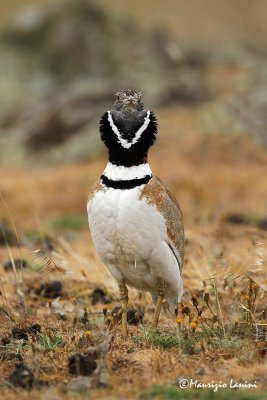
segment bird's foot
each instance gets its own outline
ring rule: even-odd
[[[159,279],[158,282],[158,294],[156,306],[154,316],[152,327],[155,328],[157,328],[158,323],[161,310],[162,304],[163,303],[166,291],[166,283],[163,281]]]
[[[126,336],[128,335],[127,322],[127,314],[128,296],[128,290],[126,285],[124,281],[123,281],[118,282],[118,283],[122,305],[122,332],[124,336]]]

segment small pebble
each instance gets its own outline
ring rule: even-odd
[[[41,332],[41,325],[37,323],[36,323],[32,324],[32,325],[28,327],[28,331],[31,333],[36,334]]]
[[[17,271],[18,269],[18,271],[22,268],[27,268],[29,265],[27,261],[23,259],[14,259],[14,264]],[[12,261],[10,260],[5,260],[3,264],[3,269],[4,267],[5,271],[12,271],[13,269]]]
[[[39,287],[35,289],[35,294],[43,297],[52,298],[56,298],[62,296],[62,289],[63,291],[62,282],[59,280],[54,280],[54,281],[42,283]]]
[[[196,373],[197,375],[202,376],[206,375],[207,372],[205,367],[204,366],[200,366],[197,370]]]
[[[127,313],[127,322],[131,325],[138,325],[142,320],[144,316],[144,309],[141,307],[140,309],[128,308]],[[122,307],[115,307],[112,311],[112,316],[116,318],[117,321],[121,320]]]
[[[133,308],[129,308],[127,311],[127,322],[131,325],[138,325],[142,320],[144,316],[144,311],[143,309],[139,309],[139,310]]]
[[[10,375],[8,379],[9,381],[12,385],[21,387],[25,389],[31,389],[34,383],[34,376],[31,370],[26,366],[22,363],[23,364],[17,364],[14,372]]]
[[[28,335],[27,333],[28,329],[26,328],[20,328],[16,327],[12,329],[12,335],[14,339],[25,340],[27,341],[28,339]]]
[[[263,230],[267,230],[267,218],[263,218],[263,219],[258,220],[257,225],[257,227]]]
[[[223,221],[227,223],[239,225],[242,224],[248,224],[248,220],[247,219],[244,215],[240,214],[236,214],[232,213],[234,214],[229,214],[224,216],[223,219]]]
[[[112,302],[112,300],[111,296],[107,295],[105,291],[101,288],[97,287],[99,288],[95,288],[92,294],[92,305],[99,304],[108,304]]]
[[[69,357],[68,364],[69,371],[71,374],[78,375],[88,376],[91,375],[96,368],[97,364],[92,355],[84,355],[77,353]]]

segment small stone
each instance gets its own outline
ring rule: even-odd
[[[108,295],[106,293],[103,289],[98,287],[99,288],[95,288],[92,294],[92,305],[101,304],[108,304],[112,302],[112,298]]]
[[[258,219],[257,226],[257,227],[263,230],[267,230],[267,218],[263,218],[259,220]]]
[[[236,214],[232,213],[234,214],[228,214],[223,217],[223,221],[227,223],[238,225],[244,224],[248,224],[248,220],[244,215],[240,214]]]
[[[204,366],[200,366],[197,370],[196,373],[197,375],[202,376],[206,375],[207,372],[205,367]]]
[[[131,325],[138,325],[142,320],[144,316],[144,309],[141,307],[140,309],[128,308],[127,313],[127,322]],[[120,307],[115,307],[112,311],[112,315],[118,322],[121,320],[122,308]]]
[[[92,355],[84,355],[77,353],[69,357],[68,366],[70,374],[87,376],[91,375],[96,368],[97,364]]]
[[[35,288],[35,294],[36,294],[43,297],[52,298],[56,298],[62,296],[62,282],[59,280],[54,280],[54,281],[42,283],[36,290]]]
[[[22,259],[15,259],[14,262],[15,267],[18,272],[21,268],[23,269],[29,266],[28,262],[26,260]],[[3,264],[3,269],[4,267],[5,271],[12,271],[13,269],[12,261],[10,260],[5,260]]]
[[[14,339],[22,340],[26,340],[27,342],[28,338],[28,334],[27,333],[28,329],[26,328],[20,328],[16,327],[12,329],[12,335]]]
[[[36,323],[32,324],[32,325],[28,327],[28,331],[31,333],[36,334],[41,332],[41,325],[37,323]]]
[[[142,309],[138,309],[138,310],[133,308],[129,308],[127,311],[127,322],[131,325],[137,325],[141,322],[142,322],[144,315],[144,310]]]
[[[15,371],[10,375],[8,379],[9,381],[12,385],[21,387],[28,390],[31,389],[34,383],[34,376],[32,372],[28,367],[23,364],[17,364],[16,367]]]

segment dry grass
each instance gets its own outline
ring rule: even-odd
[[[1,275],[1,349],[0,380],[3,398],[28,398],[27,390],[10,386],[8,378],[20,360],[34,372],[37,382],[32,389],[32,397],[45,398],[87,398],[89,390],[94,398],[138,398],[142,395],[148,398],[174,398],[180,377],[191,377],[204,382],[238,380],[257,381],[258,389],[250,389],[251,395],[266,388],[266,338],[263,331],[266,327],[266,268],[264,262],[267,250],[265,231],[256,226],[266,215],[266,154],[243,135],[231,137],[197,135],[193,133],[196,122],[195,112],[159,110],[161,137],[151,156],[152,169],[175,191],[184,211],[186,230],[186,260],[184,270],[185,293],[178,317],[172,321],[162,318],[159,331],[150,331],[150,326],[153,310],[146,294],[140,299],[135,290],[130,291],[131,304],[136,310],[140,305],[146,310],[142,324],[130,327],[130,338],[124,339],[121,335],[118,321],[111,316],[110,310],[119,304],[116,285],[105,271],[96,255],[87,230],[85,207],[88,188],[104,168],[105,157],[80,165],[70,165],[47,169],[17,170],[1,169],[1,190],[8,209],[2,205],[0,214],[12,228],[8,213],[12,216],[22,247],[3,245],[0,249],[0,263],[11,257],[27,259],[30,265],[22,271],[3,271]],[[85,354],[92,351],[99,367],[90,378],[74,377],[68,372],[68,358],[75,353]],[[59,301],[41,296],[37,289],[40,283],[56,279],[64,284]],[[93,288],[102,286],[112,298],[112,303],[91,305]],[[41,324],[41,333],[28,333],[28,340],[13,338],[12,329],[16,327],[25,329],[35,323]],[[231,224],[224,219],[228,214],[243,216],[243,224]],[[37,255],[32,251],[43,247],[54,249]],[[175,125],[184,127],[178,136],[174,130]],[[194,398],[195,394],[188,391],[187,398]],[[107,309],[106,317],[101,311]]]
[[[0,247],[1,280],[0,285],[0,398],[7,399],[73,399],[141,399],[212,399],[213,391],[178,389],[181,378],[197,379],[203,383],[216,382],[229,382],[231,378],[238,382],[257,382],[257,389],[218,390],[216,398],[223,400],[231,398],[260,400],[266,398],[267,383],[266,302],[267,278],[265,261],[267,252],[266,232],[267,216],[266,153],[241,132],[236,136],[207,135],[200,127],[221,126],[230,131],[227,121],[216,125],[217,110],[208,103],[199,110],[170,109],[155,110],[159,118],[160,136],[150,158],[152,168],[174,191],[183,208],[186,231],[186,257],[183,275],[185,292],[177,318],[172,321],[161,317],[159,330],[150,330],[153,311],[147,294],[140,297],[134,290],[130,290],[130,306],[137,310],[143,307],[145,312],[144,319],[136,326],[130,325],[130,336],[126,339],[121,336],[119,320],[110,311],[119,304],[116,285],[103,268],[94,250],[86,224],[86,200],[88,188],[101,173],[106,163],[105,156],[80,164],[41,168],[20,168],[0,167],[0,189],[4,202],[0,199],[0,218],[5,220],[12,233]],[[211,47],[224,39],[217,23],[210,25],[202,22],[207,20],[206,8],[201,6],[201,15],[191,11],[192,5],[171,3],[179,12],[158,3],[149,23],[167,25],[174,36],[194,44]],[[238,6],[211,3],[209,21],[217,21],[225,27],[227,23],[229,38],[263,46],[263,36],[261,29],[244,29],[244,20],[250,21],[250,11],[248,7],[240,20]],[[233,69],[223,66],[209,71],[209,75],[215,88],[222,96],[231,93],[235,74],[242,81],[247,79],[246,68]],[[97,361],[97,368],[90,377],[74,376],[68,370],[69,357],[76,353],[89,354]],[[18,363],[23,363],[33,372],[35,381],[30,391],[10,384],[9,378]],[[148,12],[144,12],[144,4],[138,1],[134,8],[130,2],[115,1],[113,7],[124,7],[124,11],[146,25],[152,2],[147,2]],[[19,6],[36,4],[31,0],[10,0],[8,4],[0,6],[0,19],[3,24]],[[63,285],[58,299],[45,296],[45,286],[40,285],[55,279]],[[107,304],[92,304],[92,293],[96,287],[101,287],[112,300]],[[265,14],[260,7],[254,7],[253,21],[260,26]],[[11,268],[7,272],[1,265],[7,260],[11,260]],[[16,260],[28,261],[28,267],[22,270]],[[193,32],[199,22],[202,26],[200,34]],[[20,247],[14,234],[14,225],[18,233]],[[176,16],[171,25],[169,11]],[[34,324],[39,324],[41,331],[32,329]],[[189,16],[193,23],[189,24],[185,15]],[[47,249],[42,252],[33,252],[41,248]],[[230,224],[234,219],[240,224]],[[177,16],[182,20],[177,25]],[[204,116],[212,120],[203,121]],[[109,6],[111,2],[101,1]],[[42,0],[43,5],[50,0]]]

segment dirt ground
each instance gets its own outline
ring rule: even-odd
[[[3,398],[14,398],[19,391],[21,398],[27,398],[27,391],[20,389],[10,389],[7,381],[19,360],[33,371],[37,383],[33,384],[32,393],[40,398],[72,398],[74,392],[83,399],[91,392],[94,398],[140,398],[156,384],[163,384],[163,394],[148,394],[149,398],[167,398],[169,386],[176,388],[181,377],[191,377],[202,381],[227,382],[232,378],[257,383],[257,389],[250,389],[251,396],[266,389],[266,330],[266,268],[264,260],[266,256],[266,153],[245,135],[223,136],[194,134],[197,119],[193,110],[173,110],[157,110],[160,133],[156,146],[151,151],[150,163],[153,171],[167,183],[179,200],[184,213],[186,240],[186,255],[183,275],[185,292],[179,320],[161,319],[159,332],[149,331],[153,310],[146,294],[141,298],[136,291],[131,290],[130,304],[139,314],[144,307],[144,320],[139,318],[136,325],[130,325],[130,336],[126,339],[121,336],[119,320],[111,314],[111,310],[119,305],[118,292],[114,281],[107,274],[100,262],[91,243],[86,218],[86,200],[88,189],[105,167],[106,155],[86,163],[40,169],[1,169],[1,190],[2,196],[1,215],[10,229],[10,247],[4,244],[0,249],[0,260],[2,264],[11,258],[26,260],[28,265],[21,274],[19,265],[12,273],[12,266],[6,270],[2,267],[1,290],[2,302],[1,315],[1,381]],[[68,367],[69,358],[75,353],[87,354],[101,347],[103,342],[108,343],[106,351],[95,357],[99,369],[90,378],[74,377]],[[35,323],[41,324],[41,333],[29,334],[27,339],[15,339],[11,329],[28,327]],[[63,290],[49,295],[41,285],[56,279],[63,283]],[[63,342],[51,350],[41,335],[52,339],[59,335]],[[22,243],[20,250],[12,240],[12,220]],[[101,287],[106,293],[93,305],[94,289]],[[262,337],[255,334],[256,322],[260,327]],[[199,309],[203,307],[203,314],[198,316],[194,295]],[[206,291],[210,298],[208,306],[203,299]],[[41,248],[47,250],[41,254],[31,253]],[[177,342],[179,333],[187,342]],[[107,316],[102,315],[102,309],[107,309]]]

